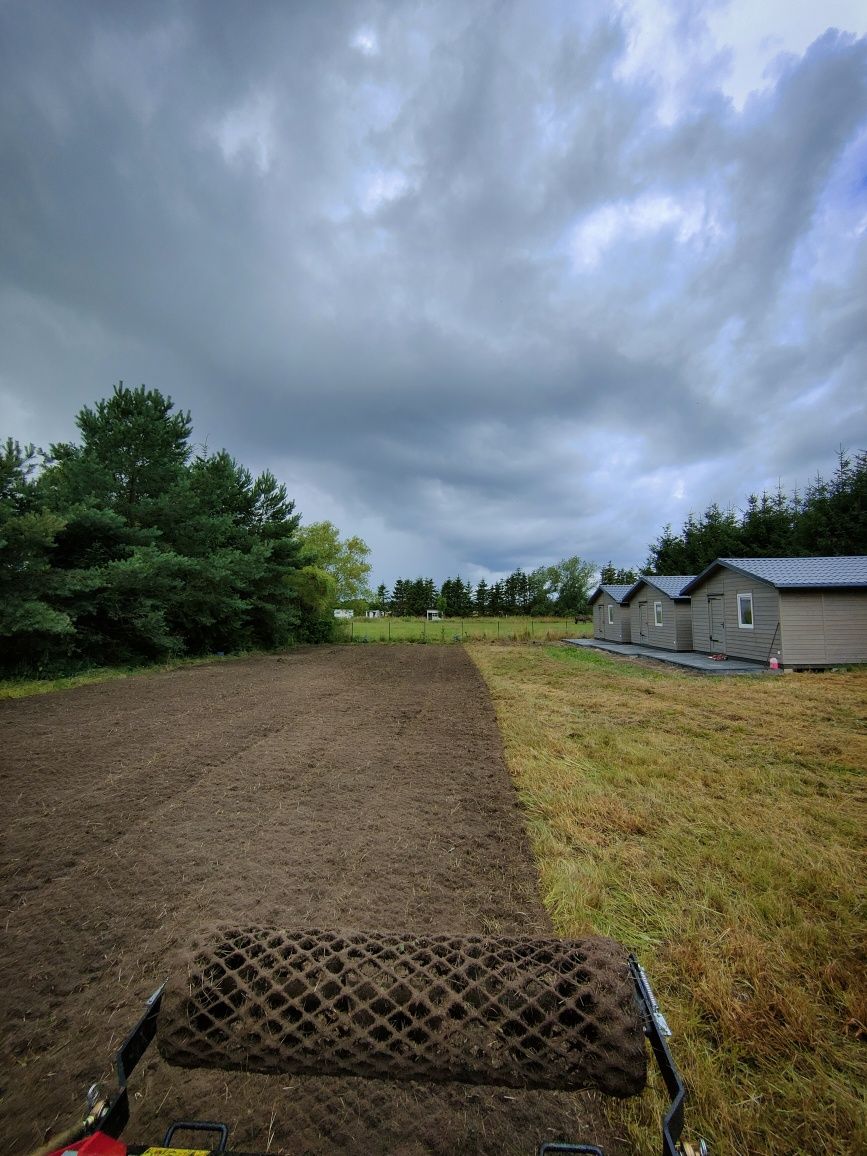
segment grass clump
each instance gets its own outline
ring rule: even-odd
[[[593,931],[610,935],[638,952],[675,1033],[674,1050],[690,1089],[688,1131],[706,1136],[714,1153],[857,1153],[867,1150],[863,1089],[867,1083],[867,990],[864,966],[863,808],[867,742],[867,672],[714,678],[665,671],[576,649],[468,647],[490,687],[539,866],[544,897],[558,934],[575,937]],[[638,1152],[656,1153],[663,1098],[656,1087],[649,1095],[614,1110]]]

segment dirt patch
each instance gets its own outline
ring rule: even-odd
[[[23,1151],[77,1116],[87,1084],[105,1073],[110,1056],[165,973],[165,960],[210,922],[404,930],[420,933],[550,935],[487,690],[461,647],[308,648],[277,658],[193,668],[0,704],[4,841],[0,854],[5,948],[0,966],[4,1027],[0,1056],[4,1087],[0,1123],[5,1151]],[[293,1152],[532,1152],[542,1138],[595,1139],[617,1151],[592,1096],[330,1077],[280,1078],[171,1068],[154,1053],[137,1070],[129,1138],[157,1143],[167,1122],[183,1117],[225,1119],[233,1148]]]

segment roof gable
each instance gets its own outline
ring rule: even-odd
[[[647,585],[659,591],[668,597],[677,600],[689,598],[684,592],[685,585],[693,580],[695,576],[691,575],[660,576],[656,575],[642,574],[629,590],[628,601],[631,601],[642,585]]]
[[[632,588],[632,584],[600,584],[589,598],[589,602],[592,603],[603,593],[612,598],[620,604],[624,601],[625,597]]]

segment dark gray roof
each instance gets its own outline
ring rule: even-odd
[[[642,574],[630,589],[629,598],[630,600],[643,582],[656,588],[669,597],[676,599],[683,596],[683,589],[686,584],[692,582],[695,576],[691,575],[661,576]]]
[[[619,603],[622,603],[626,595],[632,588],[632,584],[600,584],[590,597],[589,601],[593,602],[601,593],[605,593]]]
[[[867,555],[855,556],[756,558],[721,558],[714,561],[704,571],[691,581],[687,594],[718,568],[725,567],[744,575],[764,581],[778,588],[843,587],[867,586]]]

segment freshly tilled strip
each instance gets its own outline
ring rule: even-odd
[[[647,1077],[642,1025],[623,947],[607,938],[591,937],[576,941],[506,937],[392,934],[313,930],[287,931],[257,927],[218,927],[200,936],[174,972],[164,995],[158,1030],[159,1051],[169,1062],[183,1066],[246,1070],[274,1074],[342,1075],[499,1085],[536,1089],[594,1089],[620,1098],[640,1093]]]

